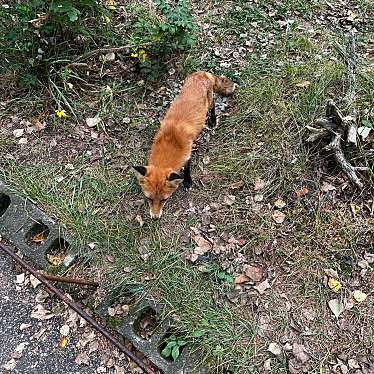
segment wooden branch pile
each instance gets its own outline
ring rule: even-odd
[[[350,179],[357,187],[362,188],[363,184],[356,172],[370,169],[366,167],[354,167],[346,158],[341,144],[345,142],[357,148],[357,118],[358,116],[357,111],[353,106],[356,94],[356,61],[355,38],[353,31],[350,31],[348,52],[345,52],[340,46],[336,46],[345,59],[347,66],[347,84],[348,88],[345,96],[343,102],[350,111],[350,115],[344,116],[332,100],[329,100],[326,105],[326,113],[324,117],[317,119],[314,126],[306,126],[311,133],[307,140],[309,142],[313,142],[319,139],[326,138],[330,138],[330,143],[323,148],[328,151],[331,151],[337,163]]]

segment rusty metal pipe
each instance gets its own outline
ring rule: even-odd
[[[98,283],[97,282],[83,279],[74,278],[70,277],[60,276],[48,274],[44,272],[41,272],[42,276],[46,279],[52,281],[60,282],[64,283],[75,284],[85,285],[97,287]]]
[[[78,304],[71,300],[60,290],[53,285],[47,280],[45,279],[43,275],[38,272],[32,267],[29,265],[20,257],[7,247],[0,243],[0,247],[5,253],[11,257],[26,270],[30,273],[36,278],[52,293],[56,295],[59,299],[65,303],[72,309],[76,312],[115,346],[128,357],[132,360],[142,369],[144,373],[151,374],[155,374],[154,370],[149,367],[132,352],[129,350],[112,335],[111,333],[98,323],[89,315],[82,309],[78,305]]]

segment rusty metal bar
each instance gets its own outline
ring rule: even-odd
[[[45,279],[58,282],[76,284],[92,286],[98,287],[98,283],[94,281],[92,281],[81,279],[69,277],[60,276],[48,274],[44,272],[41,272],[41,274]]]
[[[111,334],[111,333],[98,323],[89,315],[83,310],[78,306],[78,304],[71,300],[60,290],[53,285],[47,280],[45,279],[43,275],[38,272],[32,267],[29,265],[20,257],[7,247],[0,243],[0,247],[5,253],[11,257],[26,270],[30,273],[36,278],[51,292],[56,295],[59,299],[65,303],[72,309],[76,312],[101,334],[106,338],[114,345],[123,353],[132,360],[142,369],[144,373],[151,374],[155,374],[154,370],[148,366],[133,353],[129,350]]]

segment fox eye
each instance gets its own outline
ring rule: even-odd
[[[154,200],[148,197],[145,198],[150,202],[154,202],[152,201]]]
[[[168,199],[161,199],[160,202],[164,202]]]

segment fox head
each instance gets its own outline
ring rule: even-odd
[[[152,166],[133,166],[134,170],[140,186],[148,202],[150,210],[151,219],[158,219],[161,217],[163,208],[167,199],[173,194],[183,180],[182,176],[171,169],[165,169]]]

